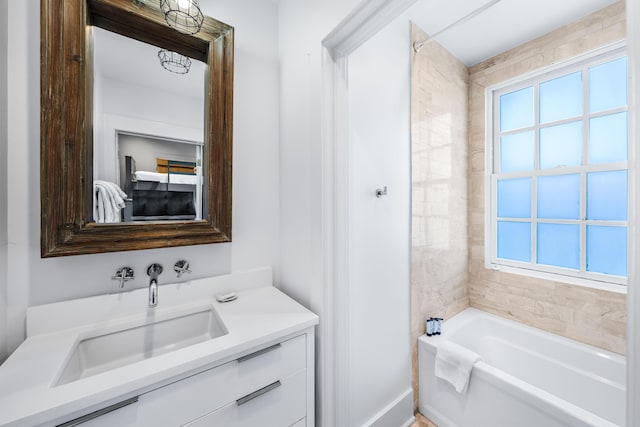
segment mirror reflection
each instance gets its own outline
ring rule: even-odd
[[[95,223],[107,223],[180,220],[200,220],[206,216],[203,185],[204,105],[206,63],[95,27],[92,31],[94,54],[93,88],[94,152],[93,176],[94,180],[93,215]]]

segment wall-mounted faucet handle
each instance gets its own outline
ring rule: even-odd
[[[179,278],[185,273],[191,273],[189,262],[185,260],[180,260],[175,263],[174,267],[174,271],[177,273],[177,277]]]
[[[126,266],[117,270],[116,274],[112,276],[111,280],[119,280],[119,288],[123,289],[125,282],[131,280],[135,279],[134,270],[130,267]]]
[[[157,279],[157,276],[161,274],[163,272],[163,268],[162,265],[156,263],[152,263],[147,269],[147,275],[151,276],[153,278]]]

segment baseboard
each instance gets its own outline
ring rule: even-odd
[[[413,413],[413,390],[409,388],[393,401],[363,425],[367,427],[381,427],[396,426],[409,427],[415,420]]]
[[[416,420],[415,416],[412,416],[405,424],[400,427],[410,427]]]
[[[458,425],[456,424],[447,417],[442,414],[429,405],[420,406],[418,411],[439,427],[458,427]]]

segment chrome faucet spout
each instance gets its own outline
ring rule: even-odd
[[[150,277],[149,288],[149,292],[148,307],[152,308],[156,307],[158,302],[158,276],[163,272],[163,268],[160,264],[155,263],[148,266],[147,273]]]
[[[149,296],[149,307],[156,307],[157,305],[158,298],[157,285],[157,280],[153,279],[151,281],[150,279]]]

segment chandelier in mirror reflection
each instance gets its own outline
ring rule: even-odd
[[[191,59],[181,54],[163,49],[158,51],[158,57],[162,66],[167,70],[174,73],[179,74],[185,74],[189,72],[192,63]]]

